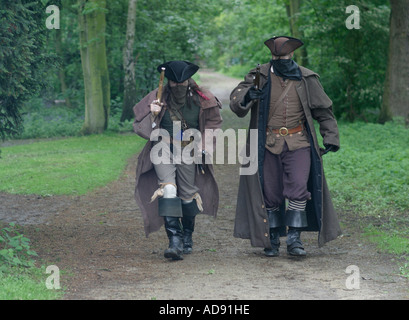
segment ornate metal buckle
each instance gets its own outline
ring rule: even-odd
[[[288,128],[284,127],[283,127],[279,129],[279,133],[281,136],[285,136],[288,135]],[[284,130],[284,134],[283,132]]]

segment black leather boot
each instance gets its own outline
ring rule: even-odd
[[[287,240],[287,251],[289,255],[294,256],[304,256],[306,255],[306,251],[304,249],[302,242],[300,238],[301,231],[297,228],[292,228],[290,227],[288,231]]]
[[[187,216],[182,218],[183,232],[183,252],[184,254],[188,254],[192,253],[193,242],[192,235],[194,231],[195,221],[195,216]]]
[[[286,213],[286,224],[289,228],[287,238],[287,253],[292,256],[305,256],[306,252],[304,249],[302,242],[300,238],[302,228],[308,227],[307,220],[306,211],[296,210],[288,210]]]
[[[273,248],[265,248],[264,251],[266,256],[270,257],[274,257],[279,256],[280,239],[280,235],[279,228],[283,225],[280,213],[280,211],[277,211],[267,210],[268,217],[269,223],[270,239],[271,247]]]
[[[174,260],[183,260],[183,233],[182,228],[179,217],[164,217],[165,225],[166,232],[169,239],[169,248],[164,251],[164,257]]]
[[[167,259],[168,258],[175,260],[183,260],[182,252],[183,254],[183,234],[182,227],[180,221],[181,216],[182,218],[182,209],[181,200],[178,196],[174,198],[159,198],[158,203],[158,210],[159,216],[163,216],[165,224],[165,228],[169,241],[169,248],[165,250],[164,255]]]
[[[195,217],[200,211],[198,207],[195,198],[192,202],[188,203],[182,203],[182,208],[183,216],[182,220],[183,232],[183,253],[188,254],[192,253],[192,249],[193,245],[192,235],[194,231],[195,223]]]

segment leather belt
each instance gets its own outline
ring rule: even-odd
[[[195,140],[194,139],[191,135],[190,138],[188,141],[182,140],[173,139],[173,137],[170,137],[170,142],[173,143],[180,143],[181,147],[183,148],[190,144],[190,143]]]
[[[301,123],[299,126],[289,129],[285,127],[281,127],[280,129],[272,129],[271,131],[276,134],[280,134],[282,136],[287,136],[288,134],[292,134],[297,133],[303,130],[303,126]]]

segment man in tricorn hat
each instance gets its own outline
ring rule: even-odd
[[[299,66],[292,58],[296,49],[304,44],[301,40],[286,36],[279,36],[266,40],[265,45],[271,50],[272,60],[268,63],[260,66],[260,84],[258,88],[253,85],[257,69],[252,69],[232,92],[230,98],[230,109],[242,118],[251,110],[250,129],[258,129],[258,172],[253,175],[241,175],[237,205],[234,236],[250,239],[253,246],[264,247],[265,256],[279,256],[280,236],[287,235],[287,254],[294,256],[305,256],[306,252],[300,236],[302,231],[319,231],[318,242],[320,246],[341,234],[337,216],[332,203],[324,175],[321,156],[329,151],[336,152],[339,148],[339,136],[337,124],[332,111],[332,103],[321,86],[318,75],[309,69]],[[319,147],[313,120],[318,122],[325,149]]]
[[[157,230],[164,224],[169,241],[169,247],[165,250],[164,257],[174,260],[183,260],[183,254],[191,254],[193,245],[192,236],[195,225],[195,218],[199,211],[216,217],[219,198],[218,187],[214,177],[212,165],[201,161],[205,155],[210,157],[211,147],[205,143],[213,143],[213,139],[205,139],[205,129],[220,129],[222,121],[220,113],[221,104],[217,98],[207,90],[201,89],[191,77],[196,73],[199,67],[192,63],[185,61],[170,61],[158,66],[158,71],[163,72],[168,82],[163,88],[163,97],[161,101],[157,100],[159,88],[152,91],[133,107],[135,116],[134,131],[143,138],[150,139],[146,144],[139,157],[136,172],[135,198],[142,212],[146,236]],[[162,140],[152,138],[156,128]],[[187,161],[181,155],[192,155],[193,160]],[[189,132],[201,132],[195,136],[186,136]],[[196,154],[201,159],[193,158]]]

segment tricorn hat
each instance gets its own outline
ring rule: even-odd
[[[187,61],[169,61],[162,64],[157,67],[157,69],[160,73],[162,71],[162,67],[166,68],[165,71],[165,77],[169,80],[179,83],[183,82],[188,79],[196,73],[199,68],[200,67],[196,65]]]
[[[284,36],[276,36],[272,38],[265,41],[264,43],[270,50],[273,55],[278,56],[284,56],[294,51],[303,45],[303,42],[300,40],[292,37]]]

